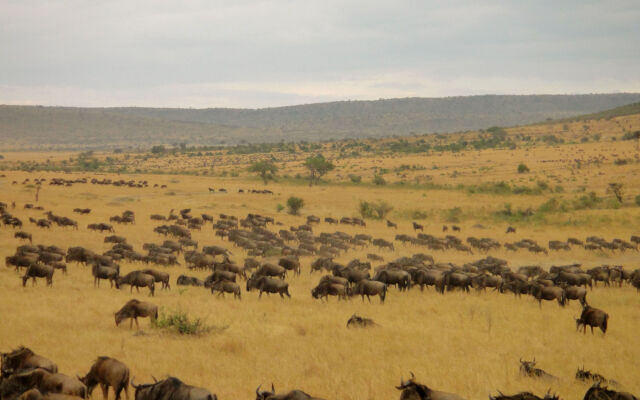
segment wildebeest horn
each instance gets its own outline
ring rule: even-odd
[[[139,385],[136,385],[134,381],[135,377],[136,376],[132,377],[131,382],[130,381],[131,386],[135,389],[137,389]]]
[[[273,393],[275,393],[274,385],[272,382],[271,388]]]
[[[411,380],[414,380],[415,378],[415,376],[413,372],[411,370],[410,372],[411,376]]]
[[[520,356],[519,361],[521,363],[523,363],[522,359]]]
[[[158,381],[153,375],[152,378],[156,384]]]
[[[261,386],[261,384],[257,387],[256,391],[256,395],[259,396],[259,390]]]

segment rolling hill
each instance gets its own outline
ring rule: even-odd
[[[205,145],[246,142],[311,141],[330,139],[359,138],[473,130],[495,126],[507,126],[522,125],[551,119],[555,120],[600,112],[640,101],[640,93],[565,95],[494,95],[440,98],[412,98],[369,101],[348,101],[259,109],[183,109],[130,107],[124,108],[84,108],[0,105],[0,150],[17,149],[80,149],[126,147],[148,147],[155,144],[187,143]]]

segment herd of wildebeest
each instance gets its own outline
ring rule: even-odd
[[[56,269],[65,275],[70,262],[82,265],[93,275],[95,287],[107,279],[112,287],[148,288],[150,296],[154,296],[157,284],[164,290],[171,289],[169,267],[183,264],[191,270],[209,271],[204,281],[194,276],[180,275],[175,281],[177,285],[203,287],[223,298],[228,293],[240,301],[242,297],[242,280],[247,292],[256,291],[260,299],[264,293],[290,297],[288,278],[302,273],[302,258],[311,257],[309,272],[322,274],[310,295],[320,301],[328,301],[331,295],[342,301],[358,296],[371,302],[370,296],[377,296],[383,304],[391,287],[396,288],[397,296],[407,291],[431,287],[441,295],[454,290],[467,292],[492,290],[517,296],[530,295],[542,306],[542,301],[556,301],[562,308],[571,300],[579,301],[583,309],[576,321],[576,329],[597,328],[606,334],[609,316],[605,311],[592,306],[587,298],[588,290],[599,284],[606,286],[631,285],[640,291],[640,269],[630,270],[620,265],[601,265],[586,269],[581,264],[559,265],[546,270],[537,265],[527,265],[512,269],[506,261],[485,253],[502,247],[509,251],[527,250],[539,254],[570,250],[572,246],[601,251],[638,251],[640,237],[632,236],[629,240],[588,237],[584,242],[576,238],[549,241],[548,248],[528,238],[505,244],[491,238],[468,237],[465,243],[455,235],[437,236],[424,233],[424,227],[415,221],[412,225],[414,234],[397,234],[394,241],[373,237],[365,233],[349,234],[341,231],[313,234],[317,224],[367,226],[363,219],[308,216],[305,224],[287,228],[271,217],[249,214],[244,218],[221,214],[215,218],[207,214],[193,215],[190,209],[150,215],[150,219],[158,224],[152,229],[158,241],[145,243],[140,251],[129,244],[126,237],[117,235],[113,224],[136,224],[136,214],[128,210],[111,217],[108,222],[92,222],[86,229],[109,233],[103,240],[112,247],[104,253],[83,247],[60,248],[54,245],[33,244],[33,238],[16,214],[16,204],[0,202],[0,221],[4,227],[14,228],[14,238],[30,242],[18,245],[13,255],[6,257],[6,266],[25,271],[20,278],[22,285],[43,277],[51,287]],[[2,354],[2,381],[0,385],[0,400],[18,398],[22,400],[87,398],[99,383],[106,399],[108,387],[112,387],[118,400],[123,389],[128,396],[129,370],[123,363],[108,357],[99,357],[86,376],[74,378],[59,373],[55,364],[25,348]],[[135,384],[131,378],[136,400],[214,400],[217,396],[207,390],[188,385],[173,377],[147,384]],[[381,251],[395,250],[397,245],[405,249],[424,249],[443,252],[451,250],[472,254],[479,251],[484,257],[464,265],[436,262],[433,256],[420,252],[387,261]],[[594,382],[585,395],[585,400],[636,399],[633,395],[606,388],[618,384],[594,373],[579,368],[575,378]],[[132,298],[114,314],[116,325],[129,318],[131,327],[141,317],[158,318],[158,306]],[[433,390],[417,382],[413,376],[397,386],[403,399],[458,400],[459,396]],[[43,213],[41,218],[28,217],[28,221],[37,229],[52,229],[53,225],[64,228],[79,229],[79,223],[71,217],[57,215],[33,204],[24,204],[23,209]],[[299,390],[277,394],[273,387],[269,390],[256,389],[256,400],[301,400],[314,398]],[[209,224],[214,235],[229,242],[229,246],[202,246],[191,237],[194,230],[202,231]],[[556,379],[552,375],[536,367],[536,361],[521,361],[520,372],[524,375],[542,379]],[[344,264],[333,261],[351,249],[380,249],[369,252],[366,260],[354,259]],[[346,327],[374,327],[379,325],[371,319],[353,314]],[[526,391],[512,396],[499,395],[491,398],[497,400],[530,400],[542,399]],[[147,187],[147,182],[95,180],[91,183]],[[119,273],[121,262],[142,265],[140,269],[124,274]],[[87,179],[71,181],[52,179],[49,184],[70,186],[75,183],[88,183]],[[247,255],[241,263],[236,263],[231,248],[242,248]],[[91,208],[75,208],[72,212],[91,217]],[[462,232],[460,226],[443,227],[443,231]],[[388,229],[399,229],[397,224],[387,220]],[[558,397],[547,392],[542,398],[552,400]],[[507,232],[516,233],[510,226]]]

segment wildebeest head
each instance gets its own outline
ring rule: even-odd
[[[520,365],[520,370],[523,375],[533,375],[535,369],[536,363],[535,356],[532,361],[522,360],[520,357],[520,361],[521,367]]]
[[[399,386],[395,388],[402,391],[401,399],[405,398],[416,397],[411,395],[416,395],[422,400],[426,400],[430,399],[431,390],[425,385],[420,384],[415,381],[415,375],[410,371],[411,377],[409,380],[405,381],[401,379],[401,382]]]
[[[273,383],[272,383],[271,387],[271,391],[260,391],[261,385],[258,386],[256,390],[256,400],[266,400],[275,395],[275,389]]]

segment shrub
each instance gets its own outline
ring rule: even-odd
[[[211,330],[211,327],[207,326],[201,318],[191,319],[186,312],[179,310],[166,313],[162,312],[157,320],[153,321],[152,323],[155,328],[172,330],[181,335],[201,335],[207,333]]]
[[[640,206],[640,195],[636,195],[638,196],[635,196],[635,204],[639,206]]]
[[[376,185],[385,185],[386,183],[385,179],[380,175],[375,175],[373,179],[373,183]]]
[[[164,146],[162,145],[156,145],[151,148],[151,153],[156,154],[163,154],[166,150]]]
[[[394,208],[388,202],[381,200],[375,202],[371,202],[361,201],[359,207],[359,212],[362,218],[380,219],[384,219]]]
[[[459,207],[455,207],[449,209],[445,211],[445,218],[446,222],[453,223],[458,223],[460,222],[460,218],[462,214],[462,209]]]
[[[277,204],[276,208],[277,212],[280,212],[284,210],[286,208],[281,204]]]
[[[289,197],[287,201],[287,205],[289,209],[289,213],[295,215],[297,215],[299,210],[304,206],[304,200],[298,197],[292,196],[293,197]]]
[[[520,173],[521,174],[530,172],[530,170],[524,163],[520,163],[517,168],[518,173]]]
[[[349,177],[352,183],[360,183],[362,179],[362,177],[358,175],[352,174],[350,174]]]

